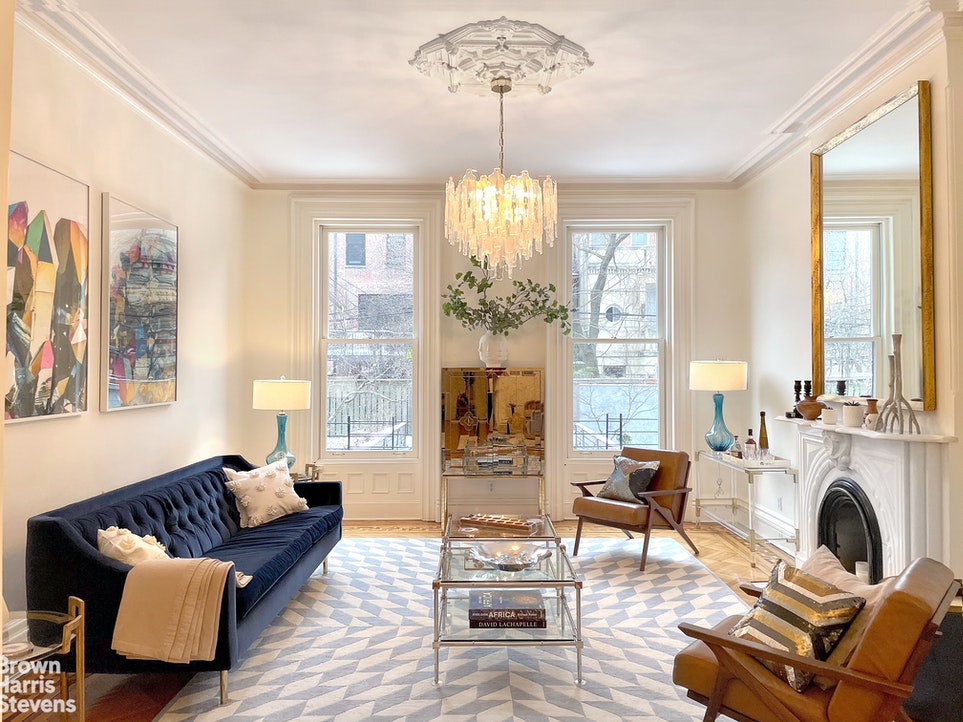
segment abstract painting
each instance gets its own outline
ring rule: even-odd
[[[104,412],[173,403],[176,398],[177,363],[177,257],[178,227],[104,192],[103,203],[105,261],[104,266],[104,284],[106,291],[104,339],[106,343],[105,362],[106,376],[102,407]]]
[[[7,326],[5,393],[5,420],[32,419],[79,413],[87,409],[88,261],[89,186],[12,151],[10,161],[10,190],[8,211]]]

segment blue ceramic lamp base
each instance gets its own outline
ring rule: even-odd
[[[285,437],[286,429],[287,415],[283,411],[277,414],[277,418],[278,436],[276,445],[273,451],[269,453],[265,460],[268,465],[284,459],[286,460],[289,471],[293,471],[296,459],[295,455],[288,450]]]
[[[714,417],[712,425],[705,436],[706,442],[710,449],[716,452],[726,452],[732,445],[735,439],[726,426],[723,417],[723,393],[716,392],[713,396],[714,406]]]

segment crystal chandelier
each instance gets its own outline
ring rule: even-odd
[[[450,177],[446,190],[445,230],[448,240],[466,255],[477,257],[488,274],[511,276],[515,267],[556,239],[557,195],[555,182],[549,176],[540,182],[525,171],[508,177],[504,176],[504,94],[515,88],[517,93],[536,92],[543,95],[552,91],[552,84],[578,75],[593,64],[583,47],[539,25],[503,18],[468,24],[443,34],[421,46],[409,63],[426,76],[443,80],[451,92],[497,93],[499,97],[499,164],[490,175],[478,177],[470,168],[459,182]]]
[[[492,79],[491,90],[499,95],[499,164],[489,176],[476,177],[474,170],[468,169],[460,181],[449,178],[446,189],[445,232],[450,243],[466,256],[474,256],[482,262],[482,267],[497,273],[503,269],[510,278],[516,266],[532,257],[534,250],[541,254],[543,241],[552,247],[556,236],[557,210],[557,185],[548,175],[542,182],[530,177],[527,171],[506,178],[504,174],[504,94],[512,90],[511,78]]]

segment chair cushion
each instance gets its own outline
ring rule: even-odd
[[[672,678],[674,683],[687,689],[704,698],[712,698],[719,666],[715,656],[709,647],[701,641],[694,641],[675,656]],[[801,694],[796,692],[752,658],[745,658],[746,664],[756,672],[756,677],[762,685],[796,713],[799,718],[819,722],[827,720],[826,711],[830,694],[813,686]],[[745,714],[748,718],[764,722],[777,719],[761,698],[738,679],[733,679],[723,697],[723,705]],[[716,632],[725,633],[741,619],[737,614],[723,620],[713,628]]]
[[[573,515],[632,527],[638,527],[644,525],[648,517],[649,507],[644,504],[594,497],[575,497],[573,504]],[[660,518],[657,514],[653,522],[658,522]]]
[[[640,461],[622,456],[614,456],[614,469],[597,495],[601,497],[635,503],[643,503],[640,495],[648,489],[659,468],[659,461]]]
[[[853,619],[865,605],[865,598],[851,594],[779,560],[774,567],[768,584],[750,612],[731,629],[730,635],[751,640],[776,648],[820,660],[826,659]],[[812,674],[790,666],[762,660],[765,665],[797,691],[802,692],[812,680]]]

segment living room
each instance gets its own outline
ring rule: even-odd
[[[440,27],[420,26],[422,40],[397,52],[406,62],[388,74],[408,78],[418,91],[398,113],[431,113],[432,106],[459,107],[481,127],[485,145],[463,162],[444,137],[458,126],[426,126],[418,142],[440,147],[445,171],[431,184],[374,169],[342,181],[285,180],[275,171],[258,180],[202,125],[176,127],[154,114],[157,104],[192,103],[186,98],[131,99],[133,74],[104,77],[112,57],[91,57],[63,29],[85,14],[66,5],[57,11],[6,2],[0,28],[12,41],[0,60],[0,84],[10,95],[9,150],[87,185],[89,196],[90,271],[87,411],[58,418],[6,423],[3,438],[3,596],[12,610],[25,608],[26,518],[217,454],[238,453],[254,463],[264,458],[276,438],[275,414],[251,408],[251,382],[257,378],[314,378],[316,394],[323,380],[314,353],[316,260],[311,250],[318,224],[347,219],[364,224],[402,218],[422,239],[423,361],[417,370],[421,393],[420,439],[412,454],[359,460],[343,454],[321,454],[319,407],[290,413],[287,439],[301,470],[306,462],[319,465],[321,479],[343,481],[346,519],[440,521],[439,420],[435,418],[443,367],[478,367],[477,336],[441,313],[441,294],[469,264],[443,237],[444,181],[472,162],[485,170],[495,159],[495,99],[457,95],[406,65],[420,43],[461,24],[503,15],[542,24],[587,47],[596,64],[552,91],[560,97],[567,86],[603,84],[604,50],[580,35],[574,12],[542,3],[529,14],[513,7],[473,8]],[[739,434],[757,426],[760,409],[769,412],[769,443],[775,454],[801,464],[798,426],[774,420],[793,407],[793,380],[812,378],[811,226],[810,152],[921,79],[932,89],[935,408],[917,413],[924,434],[955,437],[963,420],[955,392],[963,367],[957,344],[963,325],[958,309],[961,262],[955,249],[963,203],[958,180],[963,164],[956,118],[963,117],[963,39],[958,6],[896,2],[900,19],[871,28],[783,109],[783,116],[760,121],[757,149],[776,144],[780,150],[745,173],[730,166],[710,180],[660,182],[636,172],[630,180],[559,178],[559,240],[526,263],[518,276],[565,287],[565,223],[654,218],[671,221],[675,236],[671,354],[665,369],[665,445],[696,454],[713,419],[709,394],[687,389],[688,361],[704,358],[747,360],[750,378],[745,391],[725,393],[725,419]],[[175,224],[179,230],[177,401],[120,413],[101,412],[105,304],[101,257],[101,193],[110,193]],[[963,488],[957,480],[963,457],[957,443],[939,444],[940,498],[926,503],[940,536],[922,542],[928,554],[963,574],[963,532],[953,522],[963,510]],[[532,322],[510,335],[510,366],[544,368],[547,400],[570,395],[560,329]],[[608,473],[612,454],[550,453],[546,454],[547,508],[553,518],[570,519],[575,491],[568,482]],[[508,94],[505,134],[509,165],[525,116],[513,114]],[[568,448],[565,429],[553,419],[547,435],[549,450]],[[275,109],[252,99],[246,110],[268,124]],[[245,97],[243,76],[218,90],[230,98]],[[553,99],[551,94],[517,101],[532,113]],[[338,51],[349,54],[353,45],[344,37]],[[65,14],[61,26],[44,13]],[[529,164],[532,174],[556,172]],[[359,24],[375,11],[369,2]],[[555,153],[570,145],[559,137]],[[741,83],[752,88],[751,70]]]

